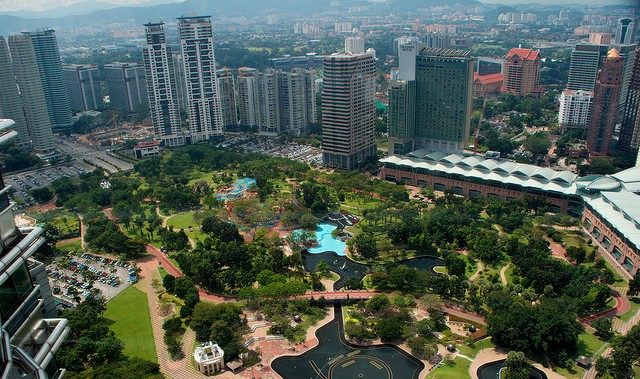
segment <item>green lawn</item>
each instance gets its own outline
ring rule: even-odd
[[[161,279],[165,279],[163,278],[169,273],[163,268],[164,267],[158,266],[158,271],[160,275]]]
[[[79,239],[75,239],[73,240],[69,240],[62,242],[57,242],[56,247],[60,252],[64,253],[68,253],[70,251],[75,251],[80,252],[82,251],[81,240]]]
[[[157,363],[157,358],[150,316],[146,294],[134,286],[130,286],[107,303],[107,308],[104,314],[106,318],[114,321],[110,328],[125,345],[123,353],[127,356],[142,358]]]
[[[591,357],[606,343],[597,337],[588,333],[584,332],[579,335],[578,346],[578,350],[574,358],[580,355]],[[585,370],[572,363],[570,367],[557,367],[557,373],[569,379],[576,379],[581,378],[585,371]]]
[[[490,338],[485,338],[473,344],[473,346],[465,345],[461,345],[457,346],[461,354],[473,359],[478,354],[480,350],[487,348],[494,348],[495,346]]]
[[[173,226],[175,230],[183,229],[187,230],[191,227],[198,227],[199,225],[195,222],[193,217],[196,212],[187,212],[185,213],[179,214],[172,217],[167,220],[167,226]]]
[[[508,284],[513,282],[513,266],[512,264],[505,272],[505,277],[507,281]]]
[[[428,378],[443,379],[452,379],[469,378],[469,370],[471,362],[463,358],[457,358],[452,361],[445,360],[440,367],[435,369],[428,374]]]
[[[630,303],[630,308],[627,312],[620,316],[619,317],[623,322],[627,322],[637,311],[640,307],[640,298],[636,297],[629,299]]]

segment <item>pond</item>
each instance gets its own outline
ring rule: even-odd
[[[271,365],[275,372],[285,379],[319,378],[332,379],[349,379],[354,378],[377,379],[389,379],[393,378],[410,379],[417,379],[424,366],[422,362],[394,345],[383,344],[363,347],[354,345],[345,339],[342,318],[342,307],[338,304],[334,304],[335,318],[317,331],[316,335],[319,342],[318,346],[299,356],[285,356],[276,358]]]
[[[346,256],[345,250],[347,246],[346,243],[332,236],[332,232],[338,228],[334,225],[326,222],[320,222],[315,232],[316,240],[319,244],[315,247],[307,249],[308,253],[316,254],[326,252],[334,252],[338,255],[342,256]]]

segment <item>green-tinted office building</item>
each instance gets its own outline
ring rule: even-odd
[[[415,80],[396,81],[391,84],[389,92],[389,128],[390,154],[406,154],[408,149],[422,149],[452,153],[461,152],[468,143],[470,130],[472,105],[473,75],[474,60],[467,51],[446,49],[424,48],[419,46],[414,57],[406,55],[400,59],[415,59],[415,65],[403,65],[401,61],[400,67],[410,67],[416,71],[412,73],[401,73],[400,78],[415,78]],[[413,146],[409,146],[409,139],[413,140]]]

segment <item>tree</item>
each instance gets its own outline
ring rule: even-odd
[[[377,243],[375,238],[373,234],[364,232],[349,240],[349,246],[353,253],[355,253],[366,259],[372,259],[378,256]]]
[[[315,271],[320,275],[324,277],[330,276],[330,268],[326,261],[322,260],[321,262],[320,260],[316,266]]]
[[[404,324],[401,320],[394,318],[380,318],[377,322],[374,328],[375,333],[381,338],[381,340],[386,342],[393,341],[399,339],[402,335],[403,328]]]
[[[233,241],[242,242],[244,241],[243,237],[240,234],[237,227],[234,224],[225,222],[214,216],[211,216],[204,219],[201,226],[201,230],[206,233],[213,238],[217,238],[224,242],[229,242]]]
[[[640,272],[639,270],[629,282],[629,286],[628,295],[631,296],[635,296],[639,294],[640,292]]]
[[[449,275],[454,275],[463,278],[466,272],[466,263],[465,259],[461,258],[456,252],[451,252],[445,256],[445,266]]]
[[[581,247],[569,246],[566,250],[566,254],[569,259],[574,263],[579,264],[583,263],[586,259],[586,251],[584,247],[580,246]]]
[[[524,142],[523,146],[527,151],[531,152],[534,156],[546,154],[551,146],[551,142],[545,135],[540,133],[536,133],[536,134],[529,136],[525,142]]]
[[[41,188],[35,189],[31,191],[31,194],[38,203],[45,203],[53,199],[53,193],[46,187]]]
[[[531,365],[528,361],[524,353],[519,351],[510,351],[504,364],[505,369],[502,377],[505,379],[528,379],[531,368]]]
[[[612,332],[613,324],[611,319],[606,317],[600,317],[593,321],[591,325],[596,331],[595,335],[605,338],[609,336]]]
[[[419,336],[415,336],[407,339],[406,344],[412,350],[412,354],[416,355],[420,357],[429,358],[435,355],[438,351],[436,343],[429,342],[426,338]]]

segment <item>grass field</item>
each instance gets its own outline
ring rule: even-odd
[[[513,265],[506,270],[505,271],[505,277],[507,281],[508,284],[513,282]]]
[[[70,251],[75,251],[80,252],[82,251],[81,240],[78,238],[79,239],[67,240],[63,242],[59,242],[56,244],[56,248],[60,251],[64,253],[66,253]]]
[[[463,345],[457,346],[461,354],[473,359],[478,354],[480,350],[487,348],[491,348],[495,347],[495,346],[490,338],[485,338],[480,341],[475,343],[471,346],[467,345]]]
[[[435,369],[428,374],[428,378],[443,379],[452,379],[469,378],[469,370],[471,362],[463,358],[458,358],[452,361],[444,361],[439,368]]]
[[[198,226],[193,217],[196,212],[188,212],[179,214],[172,217],[167,220],[167,226],[173,226],[175,230],[184,229],[188,229],[191,227],[196,227]]]
[[[157,363],[157,358],[149,311],[147,297],[145,293],[133,286],[132,285],[107,303],[107,308],[103,316],[115,322],[109,327],[125,345],[124,350],[125,355],[131,357],[139,357]]]

